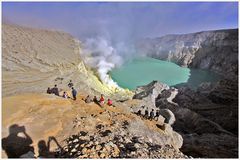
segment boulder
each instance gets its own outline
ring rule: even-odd
[[[152,81],[152,82],[144,86],[137,87],[137,89],[135,91],[135,96],[134,94],[133,99],[142,99],[148,96],[152,96],[152,98],[156,98],[164,89],[169,89],[169,85],[168,87],[166,84],[156,81]]]
[[[160,109],[160,115],[162,115],[165,119],[165,123],[169,124],[170,125],[174,124],[175,120],[176,120],[175,117],[175,116],[171,110],[167,109]]]

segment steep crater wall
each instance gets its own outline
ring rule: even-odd
[[[230,30],[225,30],[207,31],[195,33],[179,35],[168,35],[158,38],[152,38],[143,39],[137,42],[136,47],[139,52],[144,55],[163,60],[171,61],[180,65],[180,66],[194,68],[207,69],[225,75],[237,75],[238,71],[238,29],[228,29]]]
[[[125,90],[117,91],[103,84],[97,77],[91,68],[87,67],[84,63],[81,57],[81,42],[76,39],[72,36],[70,34],[58,31],[23,27],[18,25],[2,24],[2,56],[3,90],[3,96],[18,95],[16,94],[29,92],[40,93],[46,92],[47,87],[53,87],[54,84],[57,84],[60,90],[69,90],[67,83],[72,80],[77,90],[85,91],[90,94],[93,94],[97,92],[109,95],[117,92],[127,98],[131,92],[126,93]]]

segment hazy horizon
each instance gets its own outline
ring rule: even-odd
[[[36,28],[60,30],[67,32],[80,39],[85,39],[91,37],[95,37],[99,36],[104,37],[111,41],[123,41],[141,38],[147,38],[159,37],[170,34],[184,34],[212,30],[231,29],[238,28],[238,2],[3,2],[2,4],[3,22],[10,22],[19,25]]]

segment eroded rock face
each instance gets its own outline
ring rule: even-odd
[[[238,133],[238,86],[237,81],[229,80],[230,79],[220,80],[217,84],[213,85],[212,84],[211,90],[209,87],[207,90],[202,88],[197,91],[193,91],[190,89],[184,87],[179,89],[179,93],[174,100],[178,105],[182,107],[187,108],[201,115],[206,118],[211,120],[217,123],[230,132],[231,132],[237,135]]]
[[[160,115],[161,115],[165,118],[165,122],[170,125],[174,124],[174,123],[176,119],[175,120],[175,115],[173,114],[171,110],[167,109],[161,109],[160,111]]]
[[[188,34],[180,35],[169,35],[158,38],[150,39],[145,39],[137,43],[137,47],[140,53],[145,54],[154,58],[171,61],[176,63],[180,65],[180,66],[198,68],[211,70],[225,75],[228,74],[228,75],[237,74],[238,70],[238,29],[230,29],[226,30],[208,31]]]
[[[184,140],[184,142],[183,146],[181,150],[182,151],[186,154],[195,157],[210,157],[233,158],[237,158],[238,156],[238,145],[237,143],[238,139],[237,137],[226,134],[214,134],[207,133],[203,134],[188,134],[183,136]]]
[[[168,87],[166,84],[158,82],[159,81],[152,81],[152,82],[144,86],[139,86],[135,91],[135,96],[134,94],[133,99],[138,99],[142,100],[142,105],[148,108],[150,113],[151,109],[156,109],[155,102],[155,100],[160,93],[165,90],[169,89],[169,85]]]
[[[171,110],[174,114],[176,118],[173,128],[182,135],[184,139],[184,143],[181,149],[184,153],[190,156],[197,157],[204,157],[208,158],[212,157],[219,158],[234,158],[238,157],[238,137],[237,139],[238,131],[238,101],[237,94],[238,96],[238,91],[237,83],[233,81],[229,80],[223,80],[215,84],[203,84],[196,92],[188,88],[184,87],[178,89],[178,93],[173,101],[177,104],[170,103],[163,97],[159,96],[156,100],[156,106],[163,108],[167,108]]]
[[[201,85],[196,91],[194,91],[186,87],[182,87],[177,89],[171,88],[172,89],[159,90],[159,94],[155,99],[155,110],[160,109],[160,114],[164,119],[164,125],[159,125],[160,128],[164,130],[172,130],[167,127],[172,125],[173,129],[182,135],[183,139],[183,145],[180,150],[189,156],[211,158],[234,158],[238,157],[238,96],[238,87],[237,80],[229,79],[224,79],[215,84],[205,83]],[[153,85],[147,85],[142,88],[141,93],[147,93],[142,89],[153,90]],[[149,94],[142,99],[142,103],[144,103],[144,98],[152,96]]]

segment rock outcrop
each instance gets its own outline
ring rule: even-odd
[[[238,71],[238,29],[228,29],[230,30],[225,30],[207,31],[195,33],[179,35],[168,35],[158,38],[152,38],[144,39],[140,41],[136,44],[138,51],[144,55],[150,56],[158,59],[171,61],[176,63],[184,67],[188,67],[205,69],[214,71],[221,74],[225,76],[233,75],[237,75]]]
[[[159,94],[165,90],[169,89],[169,86],[165,85],[167,84],[159,83],[158,81],[154,81],[144,86],[140,86],[133,92],[135,92],[135,96],[134,94],[133,99],[137,99],[142,100],[142,105],[148,107],[149,110],[154,109],[156,108],[155,104],[155,100]]]

